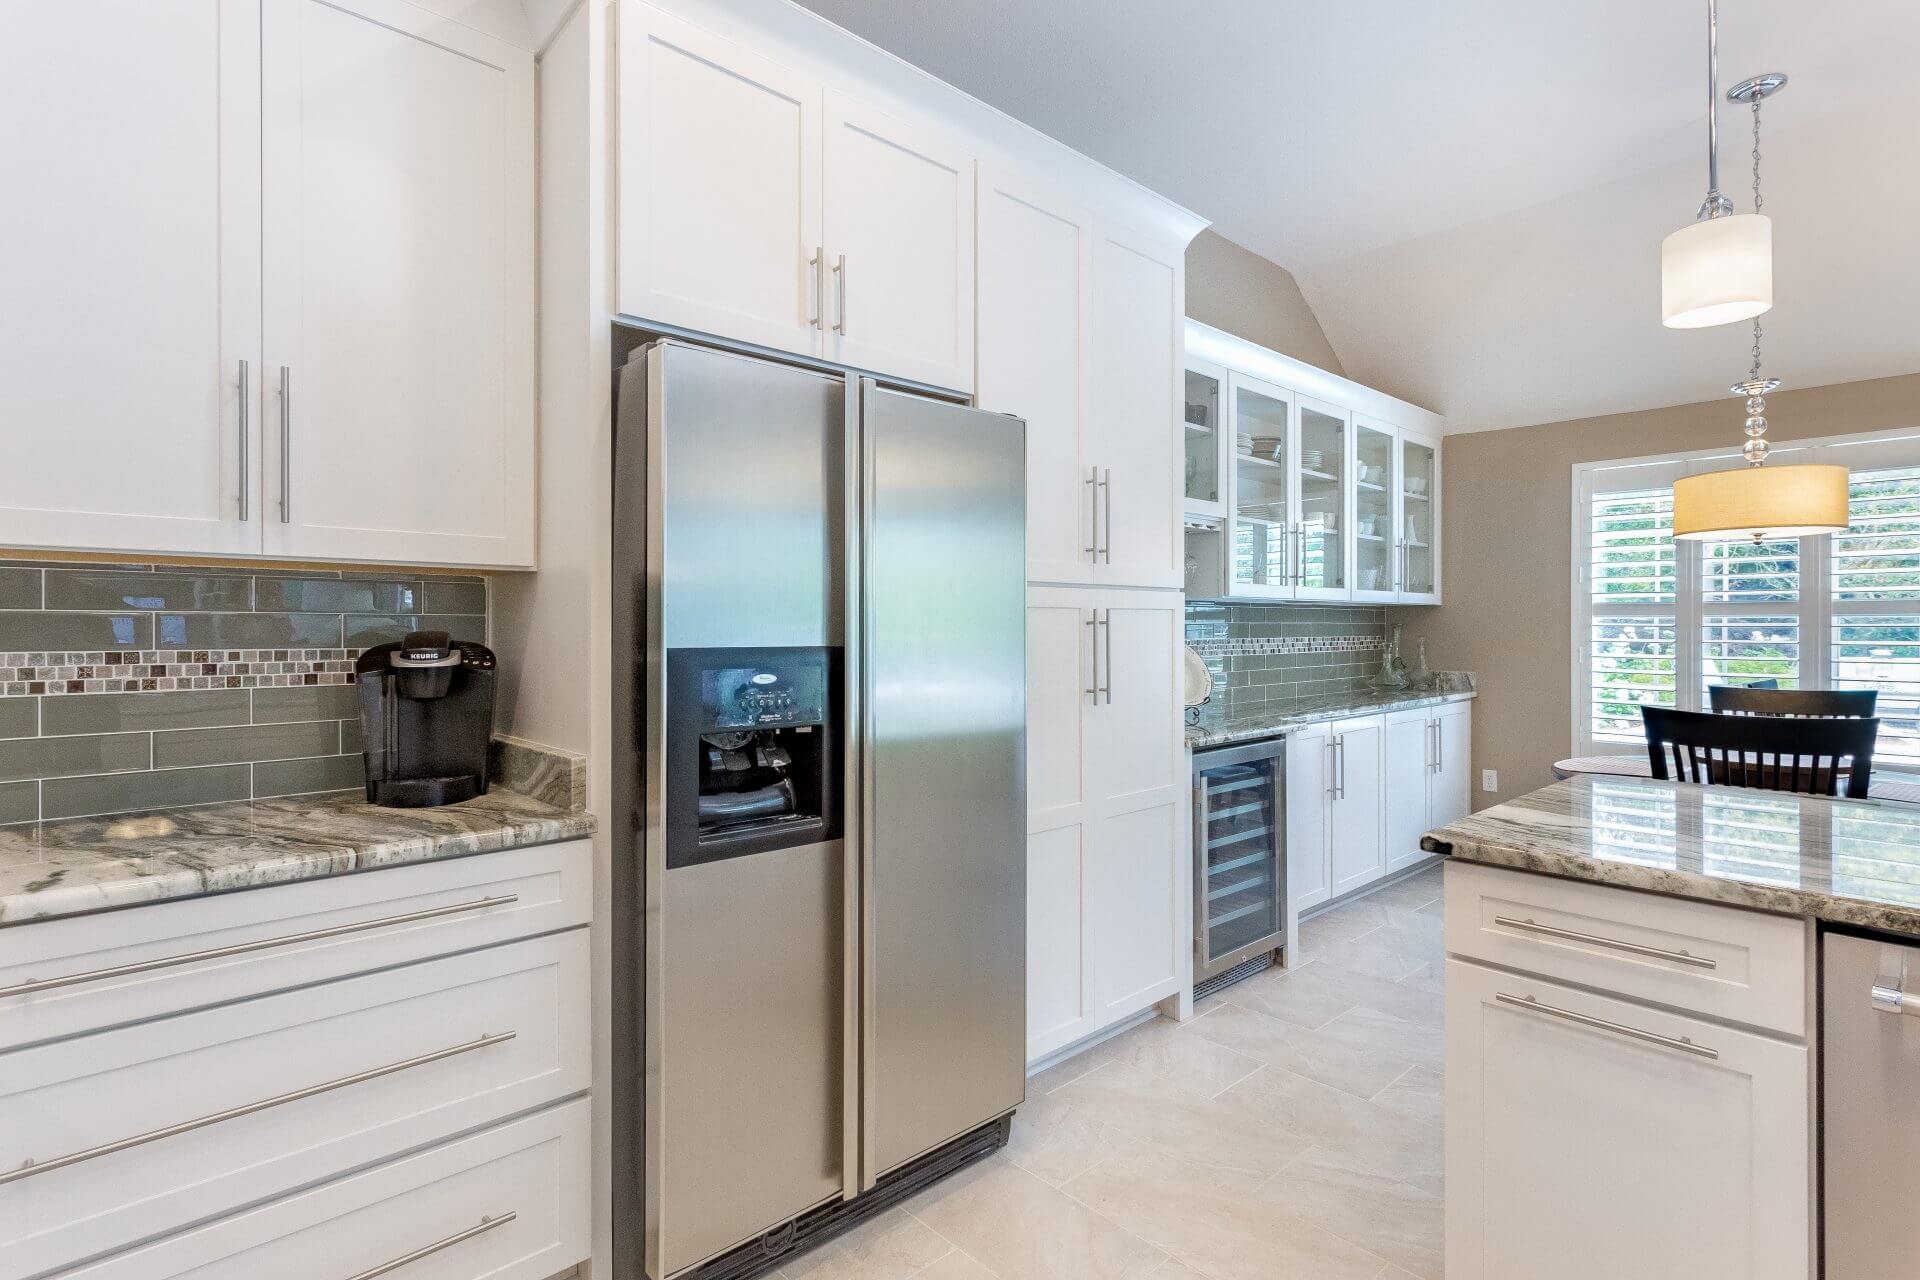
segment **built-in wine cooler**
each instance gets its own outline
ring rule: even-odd
[[[1211,979],[1251,973],[1283,947],[1286,940],[1284,741],[1277,740],[1198,752],[1193,757],[1193,806],[1196,898],[1194,979],[1197,987]]]

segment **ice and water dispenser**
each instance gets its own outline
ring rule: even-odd
[[[670,649],[668,656],[667,866],[671,868],[826,841],[839,837],[840,708],[839,652],[838,648]]]

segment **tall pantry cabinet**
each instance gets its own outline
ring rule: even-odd
[[[1177,682],[1184,624],[1176,432],[1184,303],[1184,239],[1143,233],[1014,167],[982,165],[978,183],[978,396],[982,407],[1020,414],[1028,421],[1029,685],[1028,1058],[1041,1059],[1180,992],[1188,982],[1191,948],[1188,783]]]

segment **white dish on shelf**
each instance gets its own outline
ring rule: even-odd
[[[1183,672],[1183,705],[1187,707],[1200,706],[1208,700],[1212,691],[1212,677],[1203,659],[1190,645],[1184,645]]]

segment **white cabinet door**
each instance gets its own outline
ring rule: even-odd
[[[825,265],[821,235],[821,89],[818,82],[635,0],[620,5],[618,309],[629,316],[695,329],[802,354],[816,354],[821,347],[820,295]]]
[[[1461,702],[1436,709],[1436,759],[1433,773],[1430,812],[1428,829],[1445,825],[1467,815],[1471,809],[1471,703]]]
[[[1178,991],[1187,978],[1191,943],[1190,766],[1183,744],[1177,679],[1185,600],[1177,593],[1100,592],[1095,637],[1098,704],[1088,703],[1089,792],[1101,816],[1089,862],[1096,1026],[1104,1026]]]
[[[1028,175],[981,164],[978,176],[977,400],[982,408],[1016,414],[1026,420],[1028,578],[1040,582],[1087,582],[1093,577],[1091,491],[1083,458],[1091,268],[1093,236],[1090,217],[1083,209]]]
[[[1438,604],[1441,599],[1441,448],[1438,441],[1403,429],[1400,434],[1400,564],[1401,570],[1399,596],[1403,603]]]
[[[1390,872],[1422,859],[1419,838],[1434,825],[1430,818],[1430,787],[1433,777],[1435,720],[1429,709],[1421,709],[1384,717],[1382,802],[1384,811],[1385,871]]]
[[[1028,808],[1027,893],[1027,983],[1028,1061],[1036,1060],[1086,1035],[1092,1028],[1091,942],[1087,927],[1089,818],[1085,726],[1091,658],[1090,610],[1071,594],[1055,590],[1030,593],[1027,615],[1027,797]]]
[[[1331,735],[1324,723],[1286,736],[1287,874],[1291,914],[1317,906],[1331,897],[1331,881],[1328,860],[1328,813],[1332,782]]]
[[[825,99],[824,237],[830,272],[826,355],[838,362],[965,392],[973,387],[974,297],[974,161],[960,140],[930,125],[898,119],[831,89]]]
[[[1810,1272],[1808,1051],[1806,1047],[1452,959],[1446,980],[1446,1272],[1479,1280],[1614,1280],[1627,1276],[1687,1277],[1691,1280],[1805,1280]]]
[[[1383,731],[1380,720],[1342,721],[1332,725],[1334,744],[1334,789],[1329,809],[1328,844],[1332,895],[1338,896],[1364,886],[1384,874],[1382,773]]]
[[[397,0],[267,0],[263,7],[264,353],[270,420],[265,431],[266,549],[273,554],[430,564],[531,565],[534,515],[532,64],[530,55]]]
[[[253,483],[258,456],[247,444],[259,417],[259,5],[241,0],[96,0],[87,4],[10,5],[0,73],[14,107],[0,126],[0,167],[15,183],[0,205],[0,240],[9,246],[0,321],[0,411],[6,418],[7,460],[0,468],[0,544],[163,552],[258,552],[260,509]]]
[[[1114,584],[1181,588],[1184,582],[1181,507],[1183,447],[1174,426],[1180,419],[1183,376],[1183,260],[1179,253],[1156,248],[1151,240],[1107,225],[1095,239],[1092,268],[1090,407],[1086,462],[1099,469],[1099,578]]]

